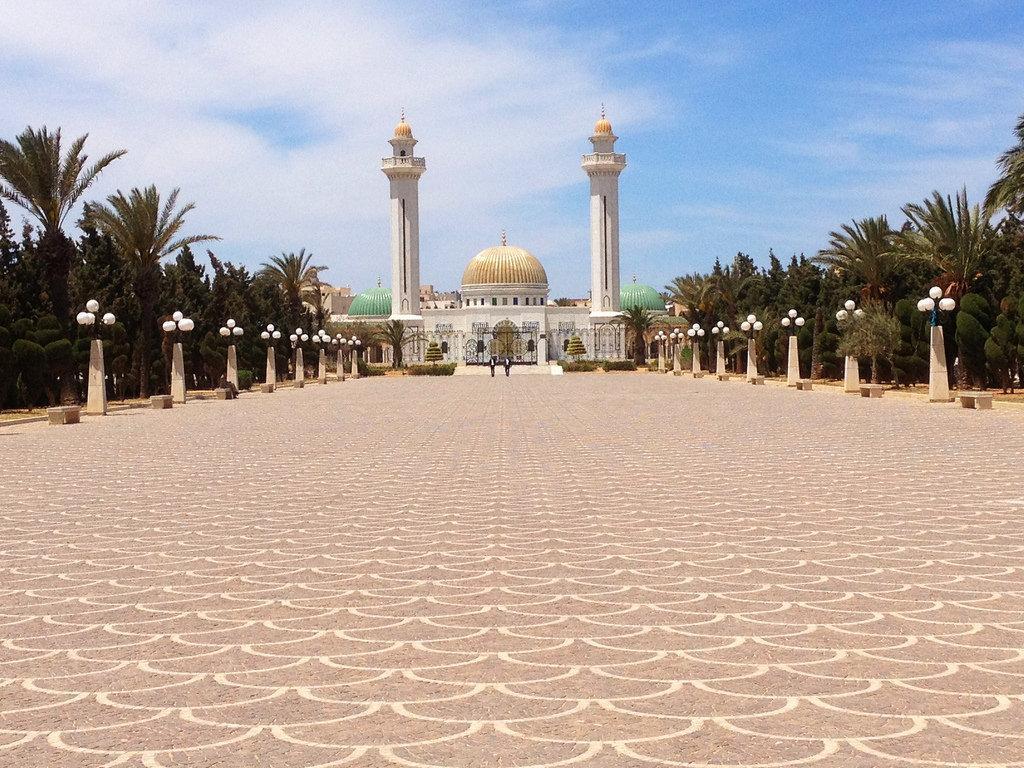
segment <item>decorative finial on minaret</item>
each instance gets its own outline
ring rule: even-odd
[[[382,285],[382,280],[380,276],[378,276],[377,281],[377,286],[379,289]]]
[[[507,237],[505,229],[502,229],[501,236],[501,245],[503,246],[507,246]]]
[[[634,273],[632,276],[632,282],[635,284],[637,281],[637,275]]]
[[[403,106],[400,111],[400,118],[403,123],[405,120],[405,111]],[[603,115],[603,105],[602,107],[602,117]]]
[[[604,119],[606,118],[605,106],[603,102],[601,104],[601,118]],[[403,120],[404,118],[404,111],[403,113]]]

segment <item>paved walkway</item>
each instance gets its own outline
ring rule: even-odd
[[[1024,417],[940,406],[650,375],[571,375],[558,377],[362,380],[153,412],[123,413],[69,427],[30,426],[0,429],[0,766],[32,766],[514,766],[787,765],[856,767],[1024,765]]]

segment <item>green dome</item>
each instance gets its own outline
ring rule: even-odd
[[[665,313],[665,302],[661,295],[651,286],[634,282],[622,287],[620,293],[620,306],[623,311],[635,307],[640,307],[654,312]]]
[[[390,316],[392,307],[392,293],[390,289],[378,285],[357,295],[353,300],[348,312],[348,316],[379,317]]]

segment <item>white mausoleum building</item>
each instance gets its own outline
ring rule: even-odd
[[[494,354],[518,364],[544,364],[564,357],[571,336],[579,335],[591,359],[622,359],[625,355],[624,327],[614,321],[623,306],[638,304],[653,312],[666,312],[662,298],[652,287],[632,283],[620,289],[618,176],[626,166],[626,156],[613,151],[617,138],[603,112],[590,138],[594,152],[582,156],[582,166],[590,180],[590,233],[591,275],[590,306],[559,307],[549,303],[548,277],[540,260],[525,248],[508,243],[503,232],[499,244],[484,249],[467,262],[459,292],[446,295],[458,300],[421,302],[418,181],[426,170],[426,160],[413,154],[417,142],[403,114],[391,140],[392,155],[382,159],[382,170],[390,182],[391,262],[391,289],[379,286],[356,296],[345,316],[332,316],[332,320],[382,322],[393,318],[422,331],[423,340],[411,343],[404,353],[407,360],[421,360],[427,343],[437,341],[446,361],[484,365]]]

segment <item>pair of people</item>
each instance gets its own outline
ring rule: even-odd
[[[495,369],[499,363],[499,359],[496,355],[492,355],[490,359],[490,370],[492,379],[495,375]],[[501,363],[503,366],[506,376],[510,376],[511,360],[507,355]]]

